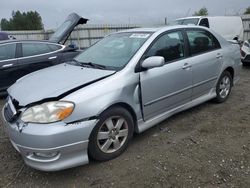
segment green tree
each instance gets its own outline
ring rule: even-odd
[[[194,16],[207,16],[208,15],[208,11],[206,7],[201,8],[198,12],[197,10],[193,15]]]
[[[42,21],[42,19],[39,13],[35,11],[30,11],[21,13],[20,11],[13,11],[12,13],[12,17],[8,20],[4,18],[3,19],[2,18],[0,23],[1,25],[1,29],[4,30],[10,30],[8,31],[15,30],[40,30],[44,29]]]
[[[9,23],[7,19],[4,18],[2,19],[0,25],[1,23],[1,28],[9,28]]]
[[[250,6],[247,8],[246,9],[244,13],[245,14],[250,14]]]

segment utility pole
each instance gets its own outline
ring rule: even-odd
[[[191,10],[191,9],[190,7],[186,13],[185,17],[187,17],[189,14]]]

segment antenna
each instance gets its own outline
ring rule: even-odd
[[[185,17],[187,17],[189,14],[191,10],[191,8],[189,8],[187,12]]]

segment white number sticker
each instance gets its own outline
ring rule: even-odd
[[[129,37],[132,38],[147,38],[151,35],[150,34],[136,33],[133,34]]]

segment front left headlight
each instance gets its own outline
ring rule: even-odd
[[[72,113],[74,109],[74,104],[71,102],[59,101],[56,101],[52,102],[47,102],[40,105],[38,105],[31,107],[24,111],[21,115],[21,120],[26,123],[51,123],[56,122],[62,120],[66,118]]]

